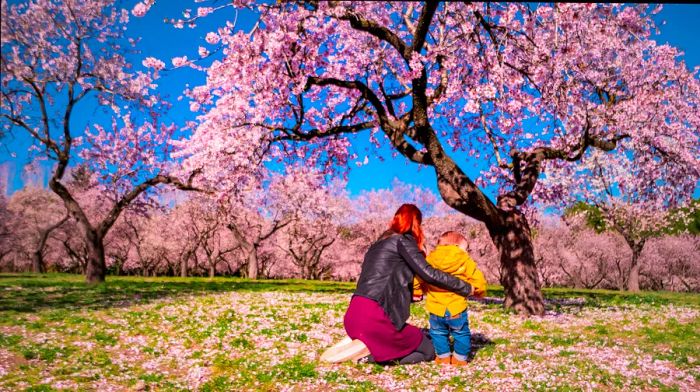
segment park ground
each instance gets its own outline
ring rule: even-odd
[[[355,285],[351,283],[288,280],[253,281],[231,278],[164,278],[108,277],[108,283],[93,288],[84,284],[82,277],[70,275],[22,275],[0,274],[0,391],[92,390],[229,391],[261,390],[266,391],[431,391],[468,390],[489,391],[534,390],[591,391],[605,390],[700,391],[700,295],[662,292],[634,294],[594,290],[545,289],[549,309],[544,317],[525,318],[504,310],[501,305],[502,289],[491,286],[487,301],[470,304],[470,321],[474,344],[472,361],[466,368],[444,367],[432,363],[404,366],[381,366],[373,364],[324,364],[317,360],[325,348],[344,336],[342,318]],[[410,322],[421,327],[427,326],[427,316],[421,304],[413,305]]]

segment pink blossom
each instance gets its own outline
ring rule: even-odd
[[[180,57],[175,57],[171,60],[174,67],[181,67],[189,63],[187,56],[182,56]]]
[[[165,65],[164,62],[156,58],[152,57],[148,57],[142,61],[143,66],[148,67],[146,68],[151,68],[157,71],[164,69]]]
[[[220,37],[217,33],[213,32],[208,32],[205,37],[205,41],[210,44],[216,44],[220,41]]]
[[[132,10],[132,14],[137,17],[143,17],[148,12],[155,2],[155,0],[146,0],[138,3],[134,6]]]
[[[148,7],[142,2],[140,2],[136,4],[132,10],[132,14],[137,17],[144,17],[148,10]]]
[[[198,17],[202,17],[206,16],[212,12],[213,12],[213,8],[211,7],[199,7],[197,10],[197,15]]]

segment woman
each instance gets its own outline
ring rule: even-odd
[[[350,338],[362,341],[367,347],[375,362],[383,362],[397,360],[401,364],[407,364],[433,360],[435,356],[433,344],[419,328],[406,323],[409,316],[414,274],[430,284],[442,287],[466,297],[471,294],[472,288],[469,284],[441,271],[434,269],[426,263],[424,250],[424,235],[421,228],[422,214],[416,206],[411,204],[404,204],[397,211],[388,230],[370,247],[365,256],[356,289],[344,318],[345,329]]]

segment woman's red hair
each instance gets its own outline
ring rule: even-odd
[[[412,204],[402,204],[396,212],[390,224],[390,230],[402,234],[411,232],[416,240],[418,248],[425,253],[424,243],[425,237],[421,228],[422,218],[422,214],[418,207]]]

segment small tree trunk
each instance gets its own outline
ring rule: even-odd
[[[626,291],[636,292],[640,291],[639,281],[640,275],[640,271],[639,258],[646,242],[644,238],[640,240],[635,242],[636,241],[629,236],[625,238],[632,251],[632,258],[630,268],[627,277]]]
[[[38,240],[35,251],[33,252],[32,259],[32,269],[34,273],[43,273],[46,271],[43,256],[43,251],[45,247],[46,243],[51,232],[56,229],[69,219],[67,214],[64,218],[52,225],[40,231]]]
[[[105,282],[106,272],[106,267],[104,253],[104,248],[103,239],[93,231],[89,231],[86,233],[87,257],[86,280],[88,284],[97,284]]]
[[[520,314],[535,315],[542,315],[544,311],[544,302],[538,277],[529,226],[523,214],[518,211],[513,211],[506,218],[506,227],[491,235],[500,253],[500,259],[503,270],[501,281],[505,291],[505,308],[511,308]]]
[[[187,264],[189,259],[189,255],[188,254],[183,257],[182,258],[180,264],[180,277],[185,278],[188,276],[188,268]]]
[[[640,272],[639,258],[643,245],[633,247],[633,252],[631,266],[628,277],[627,282],[627,290],[633,292],[639,292],[640,290],[639,282]]]
[[[258,265],[257,248],[253,246],[248,255],[247,259],[248,263],[247,268],[247,277],[250,279],[258,279]]]
[[[210,263],[209,270],[209,278],[213,278],[215,275],[215,265],[211,264]]]
[[[186,260],[182,260],[180,264],[180,277],[186,278],[188,275],[187,265],[187,261]]]

